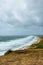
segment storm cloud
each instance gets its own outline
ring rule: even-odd
[[[0,35],[25,35],[23,34],[28,35],[35,35],[33,34],[38,35],[43,35],[43,0],[0,0]]]

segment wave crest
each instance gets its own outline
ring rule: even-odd
[[[24,47],[32,45],[33,43],[37,41],[37,36],[29,36],[27,37],[15,40],[13,40],[6,42],[0,42],[0,55],[4,55],[8,50],[16,51],[14,50],[22,50]]]

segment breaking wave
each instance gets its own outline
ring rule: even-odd
[[[27,37],[14,40],[15,39],[8,41],[4,42],[0,42],[0,56],[3,55],[9,50],[15,51],[16,50],[20,50],[24,49],[24,47],[32,45],[33,43],[37,41],[37,36],[27,36]]]

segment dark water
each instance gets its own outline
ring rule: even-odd
[[[0,42],[6,42],[7,41],[19,39],[27,37],[27,35],[23,36],[0,36]]]

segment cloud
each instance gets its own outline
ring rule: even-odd
[[[0,36],[2,34],[3,36],[6,32],[6,35],[11,34],[11,35],[14,34],[18,34],[16,35],[21,34],[25,34],[23,33],[28,34],[32,33],[30,34],[34,33],[32,34],[38,34],[38,31],[41,32],[39,34],[43,34],[43,30],[42,32],[43,26],[43,0],[0,0],[0,31],[1,29]],[[37,32],[37,33],[35,33],[35,29]],[[27,33],[28,31],[29,33]],[[39,30],[39,28],[40,28],[40,29]],[[2,31],[3,31],[3,32],[2,33]],[[32,31],[33,31],[34,32],[32,32]]]

